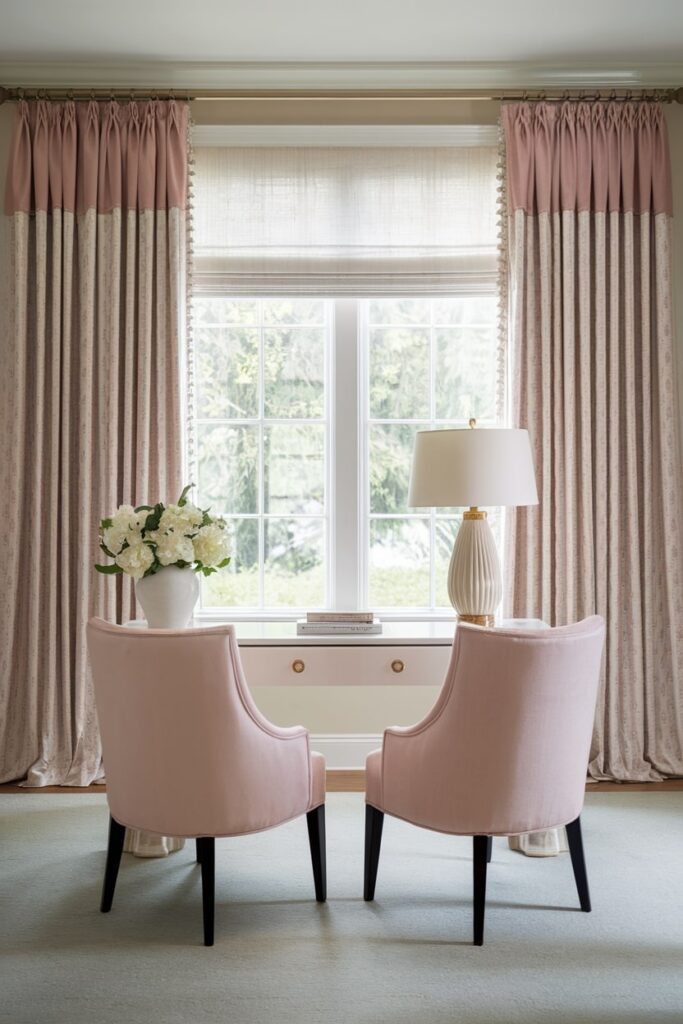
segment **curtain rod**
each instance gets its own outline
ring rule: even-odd
[[[636,90],[617,88],[606,90],[569,89],[561,91],[469,90],[259,90],[213,90],[91,89],[75,88],[71,89],[9,88],[0,86],[0,103],[25,99],[79,100],[163,100],[212,101],[231,100],[254,101],[334,101],[353,100],[366,101],[385,100],[406,101],[456,100],[483,101],[539,101],[560,102],[565,100],[584,101],[614,100],[618,101],[641,100],[683,104],[683,87]]]

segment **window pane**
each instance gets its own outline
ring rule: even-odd
[[[259,564],[258,519],[234,519],[228,521],[232,541],[231,562],[227,568],[212,575],[203,581],[202,596],[203,606],[208,607],[232,606],[237,607],[254,607],[259,605]]]
[[[479,421],[494,421],[496,414],[496,338],[493,329],[473,327],[471,328],[439,329],[437,336],[437,361],[435,381],[436,418],[466,421],[472,416]]]
[[[324,603],[325,595],[324,562],[324,525],[321,519],[267,519],[265,525],[264,603],[266,607],[315,607]]]
[[[423,324],[429,322],[429,303],[421,299],[378,299],[370,301],[369,308],[369,320],[371,324],[387,324],[391,325],[408,324]]]
[[[387,329],[375,328],[370,330],[369,359],[370,418],[397,419],[428,418],[430,409],[429,392],[429,361],[430,357],[429,334],[426,330],[405,328]]]
[[[495,324],[496,316],[496,299],[491,296],[481,296],[459,297],[455,298],[434,300],[434,323],[438,325],[480,325]]]
[[[265,324],[293,324],[322,325],[325,321],[325,309],[324,300],[304,299],[291,299],[285,298],[264,301],[263,319]]]
[[[198,475],[198,502],[201,508],[209,506],[218,514],[246,513],[253,514],[258,512],[258,428],[254,426],[231,426],[204,424],[197,427]]]
[[[303,425],[275,425],[264,428],[264,509],[266,513],[319,515],[323,512],[324,498],[324,426],[307,424]]]
[[[194,321],[196,326],[201,326],[205,324],[219,325],[230,324],[257,324],[259,320],[259,305],[256,299],[243,300],[218,297],[203,297],[195,300],[193,305]]]
[[[428,605],[430,594],[430,544],[428,519],[402,520],[398,519],[374,519],[370,521],[369,598],[371,606],[384,607],[415,607]]]
[[[407,499],[414,438],[417,427],[410,425],[371,425],[370,430],[369,453],[370,509],[371,513],[390,514],[403,513],[408,511]]]
[[[451,603],[448,595],[447,584],[449,566],[455,540],[461,519],[444,519],[436,517],[435,526],[435,606],[440,607],[450,607]]]
[[[264,388],[265,416],[275,418],[322,418],[324,414],[324,329],[292,328],[280,330],[268,329],[264,331]]]
[[[195,328],[195,373],[197,384],[196,410],[198,418],[256,418],[258,414],[259,329],[241,327],[228,328],[212,327]]]

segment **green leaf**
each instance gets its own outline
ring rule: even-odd
[[[113,525],[113,520],[110,518],[105,518],[101,520],[100,529],[103,530],[109,528]]]
[[[177,502],[178,507],[184,507],[187,503],[186,496],[191,489],[194,485],[191,483],[184,488]]]
[[[94,569],[102,574],[106,575],[110,575],[119,574],[123,573],[123,569],[116,564],[110,565],[103,565],[95,564]]]
[[[109,557],[111,558],[115,558],[116,556],[108,549],[104,543],[105,542],[100,542],[99,548]]]
[[[164,505],[161,503],[157,503],[146,519],[143,529],[146,532],[158,530],[161,517],[165,509]]]
[[[135,508],[135,512],[138,513],[142,511],[151,511],[153,508],[153,506],[147,505],[141,505]]]
[[[227,557],[221,561],[217,566],[218,570],[228,566],[230,564],[231,558]]]

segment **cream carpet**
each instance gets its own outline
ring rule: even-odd
[[[0,798],[0,1020],[9,1024],[200,1024],[207,1022],[302,1024],[375,1024],[527,1022],[541,1024],[683,1021],[683,793],[589,794],[582,821],[594,910],[589,916],[580,913],[568,855],[542,861],[510,852],[504,840],[495,840],[490,876],[485,947],[471,947],[471,841],[432,834],[386,818],[375,905],[362,902],[363,803],[361,794],[331,794],[328,799],[328,904],[315,905],[304,819],[254,837],[216,841],[216,946],[202,947],[200,878],[192,844],[164,860],[144,861],[124,854],[112,913],[98,912],[108,813],[104,797],[84,795],[5,795]]]

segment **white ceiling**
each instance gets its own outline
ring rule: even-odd
[[[683,61],[683,0],[473,0],[305,0],[47,0],[0,0],[0,60],[222,61],[378,61],[596,61]]]

